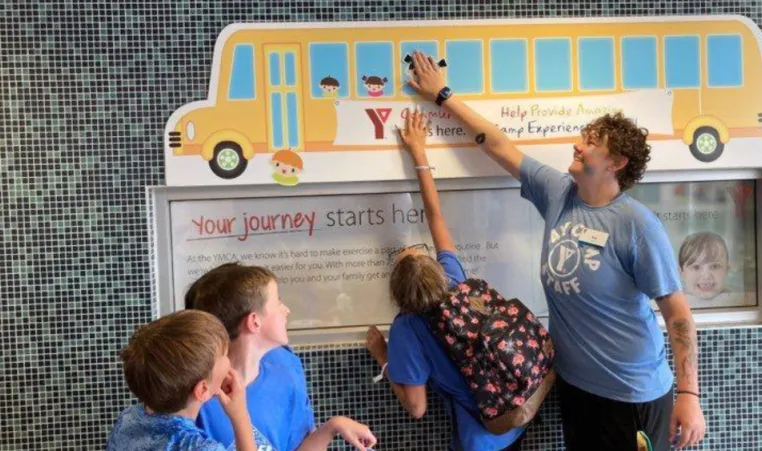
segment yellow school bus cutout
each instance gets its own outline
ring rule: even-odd
[[[738,16],[599,18],[582,19],[326,24],[233,24],[223,29],[216,43],[208,99],[180,107],[167,122],[165,144],[168,174],[180,158],[203,158],[219,179],[235,179],[245,172],[248,162],[258,155],[270,161],[275,152],[288,150],[301,154],[316,152],[400,151],[393,127],[402,124],[410,109],[423,102],[405,85],[409,75],[405,56],[418,49],[443,62],[447,83],[460,98],[496,124],[525,150],[536,144],[567,144],[577,139],[581,127],[595,117],[620,110],[649,130],[655,153],[658,141],[680,141],[685,151],[667,163],[677,170],[687,157],[717,167],[728,143],[737,138],[761,138],[762,102],[762,33],[751,20]],[[433,125],[427,147],[434,149],[462,149],[475,146],[474,139],[445,111],[428,102],[422,104]],[[300,170],[310,171],[300,166],[289,166],[289,184],[297,184]],[[183,177],[168,177],[169,185]],[[569,159],[567,150],[558,158]]]

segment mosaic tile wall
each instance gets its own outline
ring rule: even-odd
[[[445,450],[451,436],[447,413],[435,393],[429,393],[430,406],[427,415],[421,420],[414,420],[406,415],[393,395],[387,382],[373,384],[371,378],[377,374],[378,368],[363,347],[345,348],[326,351],[297,351],[304,364],[312,398],[320,421],[332,415],[349,415],[369,425],[380,440],[378,449],[391,450]],[[700,330],[699,337],[701,350],[699,369],[703,397],[702,405],[707,423],[708,436],[698,449],[711,450],[741,450],[758,451],[762,449],[762,350],[762,328],[748,328]],[[563,446],[557,399],[554,390],[540,411],[541,422],[530,427],[523,445],[525,451],[562,450]]]
[[[0,201],[2,205],[0,236],[0,450],[99,450],[119,410],[133,401],[122,380],[117,354],[136,325],[150,320],[151,310],[144,186],[163,183],[162,133],[165,120],[177,106],[205,96],[214,41],[225,24],[243,21],[309,21],[588,16],[738,13],[762,23],[762,1],[473,1],[234,1],[74,0],[23,1],[5,0],[0,3]],[[339,349],[302,352],[318,415],[347,413],[371,424],[381,439],[380,450],[442,449],[450,430],[443,411],[436,401],[425,421],[408,421],[384,385],[372,386],[366,382],[376,369],[362,349]],[[702,449],[761,450],[762,401],[761,332],[759,328],[701,331],[701,368],[710,433]],[[560,438],[553,396],[545,408],[545,423],[533,430],[525,449],[556,449]]]

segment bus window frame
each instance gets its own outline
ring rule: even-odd
[[[664,88],[670,90],[698,90],[702,89],[704,81],[702,66],[703,66],[702,51],[702,42],[701,35],[697,34],[677,34],[673,35],[665,34],[662,39],[662,45],[663,49],[662,56],[662,63],[664,79]],[[695,85],[689,86],[670,86],[669,83],[667,45],[667,41],[671,38],[695,38],[698,45],[696,54],[697,56],[697,68],[696,72],[698,79]]]
[[[351,82],[350,69],[350,46],[348,42],[336,41],[329,41],[321,42],[309,42],[307,51],[308,67],[310,100],[327,100],[346,99],[351,97],[351,91],[353,83]],[[312,54],[312,45],[343,45],[345,53],[344,56],[345,60],[346,78],[346,95],[340,95],[340,87],[335,97],[331,97],[315,96],[313,90],[316,85],[319,90],[320,88],[319,80],[315,81],[313,75]]]
[[[233,44],[230,67],[230,72],[226,92],[225,100],[231,102],[240,102],[253,101],[257,99],[257,91],[256,50],[254,44],[244,42],[240,43]],[[251,84],[251,97],[243,98],[235,98],[231,97],[231,89],[233,85],[236,63],[237,49],[240,47],[248,47],[251,52],[252,75]]]
[[[491,38],[489,41],[488,50],[490,61],[489,74],[490,72],[490,92],[498,94],[526,94],[530,92],[531,75],[529,68],[529,38]],[[494,84],[494,73],[492,45],[495,41],[500,42],[510,41],[511,42],[523,42],[524,46],[524,69],[525,67],[524,79],[525,85],[524,90],[508,90],[506,91],[495,89]]]
[[[660,75],[660,68],[663,73],[664,68],[660,64],[663,51],[660,51],[660,42],[657,35],[624,35],[619,37],[620,67],[620,81],[623,91],[630,91],[646,89],[660,89],[663,85]],[[655,82],[653,86],[628,87],[625,83],[625,72],[624,64],[625,59],[624,54],[624,44],[626,39],[646,39],[653,40],[654,50],[654,68]]]
[[[553,37],[551,38],[534,38],[533,41],[533,83],[534,92],[539,93],[572,93],[574,90],[574,58],[572,57],[573,49],[572,37]],[[538,57],[537,44],[542,41],[566,41],[568,44],[569,68],[568,77],[568,89],[541,89],[539,85],[538,74]]]
[[[577,49],[576,67],[577,71],[576,77],[578,89],[579,91],[584,93],[597,92],[616,92],[618,88],[617,80],[616,47],[616,40],[614,36],[579,36],[576,41]],[[585,88],[582,84],[582,49],[581,42],[586,40],[609,41],[611,45],[611,87],[607,88]]]

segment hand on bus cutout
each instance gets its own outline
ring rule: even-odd
[[[413,53],[414,64],[413,71],[413,77],[408,83],[411,87],[423,97],[430,101],[435,101],[441,89],[445,87],[445,81],[444,76],[438,64],[431,57],[417,51]]]
[[[416,162],[420,160],[422,156],[425,156],[425,141],[428,134],[429,124],[423,120],[423,113],[419,110],[415,110],[412,114],[408,114],[405,121],[405,129],[398,128],[398,131],[405,148],[410,152]]]

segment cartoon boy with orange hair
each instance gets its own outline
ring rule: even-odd
[[[289,149],[277,151],[273,156],[271,160],[274,171],[272,176],[275,181],[281,185],[288,186],[292,186],[297,185],[299,181],[298,176],[303,169],[303,163],[301,157],[295,152]]]

